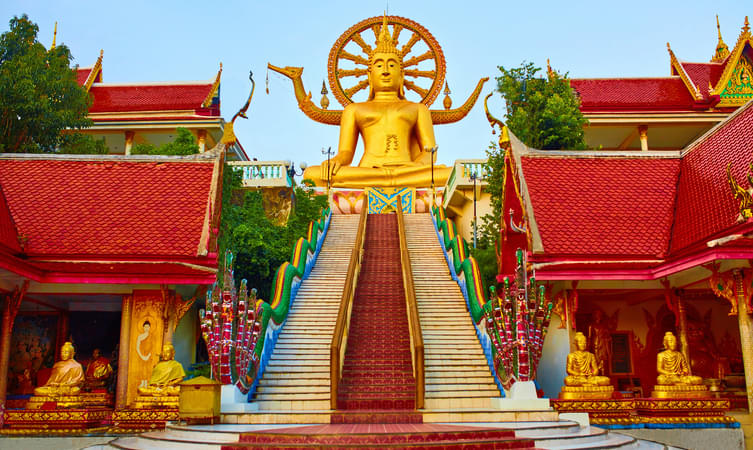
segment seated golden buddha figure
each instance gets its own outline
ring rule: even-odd
[[[180,390],[178,384],[182,381],[185,376],[185,372],[180,363],[174,359],[175,351],[172,344],[165,344],[163,347],[160,361],[153,369],[147,386],[138,388],[138,396],[136,403],[136,408],[167,406],[178,406],[178,397]]]
[[[61,360],[57,362],[53,365],[51,374],[47,382],[43,385],[34,389],[34,396],[32,396],[27,404],[27,409],[40,409],[44,403],[55,402],[57,407],[78,407],[82,405],[82,399],[80,395],[81,387],[84,381],[84,372],[81,364],[74,360],[75,350],[72,342],[65,342],[61,348],[60,355]]]
[[[576,332],[574,339],[576,350],[568,355],[566,365],[567,376],[564,381],[565,385],[560,394],[560,399],[606,399],[611,398],[613,390],[609,377],[598,375],[599,370],[597,361],[593,353],[587,351],[587,340],[585,336],[582,332]]]
[[[97,348],[93,351],[91,360],[87,366],[85,374],[85,380],[84,387],[89,390],[96,389],[100,389],[104,388],[113,370],[110,364],[110,360],[101,355],[101,350]]]
[[[666,332],[663,340],[664,350],[657,355],[657,382],[652,393],[652,397],[665,398],[692,397],[703,397],[708,395],[707,387],[702,384],[702,377],[690,375],[689,366],[683,354],[676,350],[677,346],[677,340],[675,336],[672,332]]]
[[[53,365],[50,377],[44,386],[39,387],[34,390],[34,394],[38,396],[67,396],[78,395],[80,391],[80,387],[84,381],[84,373],[81,364],[74,360],[75,350],[72,342],[65,342],[61,348],[60,355],[61,360],[57,362]]]
[[[338,153],[330,160],[306,169],[303,178],[313,180],[317,186],[326,186],[329,175],[332,186],[351,188],[401,186],[412,187],[429,187],[431,183],[431,164],[436,155],[431,150],[436,147],[431,114],[426,105],[407,100],[404,91],[404,75],[401,55],[390,35],[385,17],[375,48],[370,55],[368,71],[369,95],[367,101],[346,105],[341,117]],[[434,165],[434,185],[444,185],[452,169],[442,165]],[[351,166],[360,134],[364,144],[364,154],[357,167]]]

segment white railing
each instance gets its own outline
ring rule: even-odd
[[[268,187],[291,187],[293,183],[287,171],[287,161],[238,161],[236,162],[228,162],[228,165],[242,173],[243,187],[249,188]]]
[[[486,186],[486,171],[484,166],[488,160],[484,159],[464,159],[462,160],[456,160],[444,189],[443,202],[443,206],[446,208],[456,190],[472,188],[474,182],[470,175],[476,174],[476,186]]]

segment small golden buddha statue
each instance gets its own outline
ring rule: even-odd
[[[32,396],[27,404],[27,409],[40,409],[44,403],[54,402],[57,407],[78,407],[82,405],[82,400],[80,395],[81,387],[84,381],[84,372],[81,364],[74,360],[75,348],[71,342],[65,342],[61,348],[60,355],[61,360],[57,362],[53,365],[51,374],[47,382],[42,386],[34,389],[34,396]]]
[[[431,115],[426,105],[407,100],[404,91],[404,78],[402,55],[389,33],[386,15],[375,47],[369,57],[368,77],[369,91],[368,101],[346,105],[341,117],[338,153],[330,161],[325,161],[319,166],[311,166],[305,170],[303,178],[313,180],[317,186],[326,186],[329,175],[332,186],[353,188],[398,186],[427,187],[431,186],[431,163],[436,154],[431,152],[436,146]],[[434,185],[444,185],[452,168],[441,165],[434,165]],[[360,134],[364,143],[364,154],[357,167],[351,166]]]
[[[61,348],[60,355],[61,360],[57,362],[53,365],[50,377],[44,385],[35,389],[34,394],[38,396],[67,396],[78,395],[80,392],[80,387],[84,381],[84,373],[81,364],[74,360],[75,348],[71,342],[65,342]]]
[[[174,360],[175,351],[173,345],[168,343],[163,346],[160,362],[153,369],[147,386],[138,388],[138,396],[136,402],[136,408],[167,406],[173,406],[177,407],[180,388],[178,384],[182,381],[185,376],[185,372],[180,363]]]
[[[85,377],[84,388],[91,390],[104,388],[113,370],[110,364],[110,360],[101,355],[101,350],[97,348],[93,351],[91,360],[87,366],[85,373]]]
[[[708,390],[702,383],[703,381],[701,377],[691,375],[689,366],[683,354],[676,350],[677,346],[677,340],[675,336],[672,332],[666,332],[663,340],[664,350],[657,355],[657,383],[651,397],[664,398],[703,397],[708,396]]]
[[[611,398],[613,390],[609,377],[598,375],[599,369],[596,359],[593,353],[587,351],[587,340],[585,336],[582,332],[576,332],[574,339],[576,350],[568,355],[566,365],[567,376],[564,381],[565,385],[560,394],[560,399],[606,399]]]

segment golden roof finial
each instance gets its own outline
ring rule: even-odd
[[[399,55],[400,57],[400,53],[397,48],[393,40],[388,28],[388,22],[386,12],[384,13],[382,24],[376,44],[375,48],[370,56],[373,57],[374,54],[379,53],[385,53]]]
[[[742,31],[747,34],[751,33],[750,32],[750,29],[749,22],[747,14],[745,17],[744,26],[742,27]]]
[[[56,46],[57,25],[57,20],[54,25],[54,30],[52,43],[50,49],[51,50],[55,48]]]
[[[320,105],[323,109],[327,109],[330,103],[328,97],[327,98],[328,91],[325,83],[323,80],[321,92],[322,96],[322,97],[320,101]]]
[[[724,42],[721,34],[719,20],[717,14],[716,17],[717,26],[718,34],[718,42],[716,48],[715,53],[710,62],[719,62],[724,60],[730,53],[728,47]]]
[[[549,79],[551,79],[554,72],[550,64],[550,60],[551,59],[547,58],[547,75]]]

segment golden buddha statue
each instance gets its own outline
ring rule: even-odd
[[[703,397],[708,396],[708,390],[702,383],[702,378],[691,374],[689,366],[683,354],[676,350],[677,346],[677,340],[674,334],[668,331],[664,335],[663,343],[665,350],[661,352],[657,355],[657,383],[651,397],[666,398],[697,397]]]
[[[61,348],[60,353],[60,360],[53,365],[51,374],[47,382],[42,386],[34,389],[34,396],[32,396],[27,404],[27,409],[37,409],[41,408],[43,404],[54,402],[56,407],[68,407],[66,408],[78,407],[82,405],[82,400],[80,395],[81,387],[85,379],[82,365],[73,359],[75,352],[75,348],[71,342],[65,342]]]
[[[606,399],[611,398],[613,390],[609,377],[598,375],[599,371],[599,366],[593,353],[587,351],[587,340],[585,336],[582,332],[577,332],[574,337],[575,351],[568,354],[566,365],[567,376],[564,381],[565,385],[560,394],[560,399]]]
[[[33,393],[37,396],[67,396],[78,395],[80,392],[80,387],[84,381],[84,373],[81,364],[74,360],[75,348],[71,342],[65,342],[61,348],[60,355],[61,360],[57,362],[53,365],[50,377],[44,385],[35,389]]]
[[[138,388],[138,396],[136,402],[136,408],[167,406],[178,406],[178,397],[180,390],[179,384],[185,376],[185,372],[180,363],[174,359],[175,351],[173,345],[168,343],[164,345],[162,350],[161,359],[153,369],[147,386]]]
[[[318,166],[310,166],[305,170],[303,178],[313,180],[317,186],[326,186],[329,177],[331,186],[351,188],[399,186],[418,187],[429,187],[431,183],[431,171],[432,159],[436,160],[436,145],[431,114],[426,105],[409,101],[405,98],[403,59],[388,29],[385,15],[375,47],[369,55],[367,72],[369,89],[369,95],[366,101],[347,105],[342,113],[338,152],[334,157]],[[444,185],[452,168],[441,165],[434,165],[434,185]],[[357,167],[352,165],[359,134],[364,141],[364,154]]]

